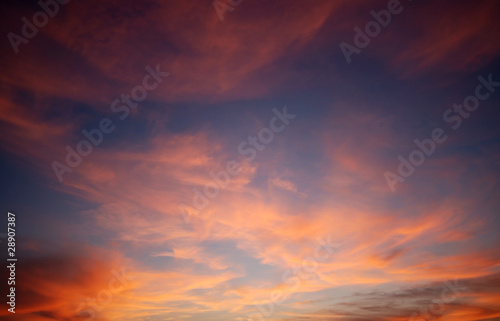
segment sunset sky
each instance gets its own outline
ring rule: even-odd
[[[21,1],[5,0],[1,12],[0,135],[2,296],[9,295],[7,260],[7,214],[16,214],[16,296],[15,315],[3,300],[0,320],[60,321],[500,321],[500,2],[493,0],[376,0],[197,0]]]

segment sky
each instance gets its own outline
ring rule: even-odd
[[[5,1],[1,11],[0,136],[2,293],[0,320],[59,321],[263,321],[500,321],[500,41],[500,2],[492,0],[310,1],[303,0],[83,1],[69,0]],[[14,242],[16,262],[10,260]]]

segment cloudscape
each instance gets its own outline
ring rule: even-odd
[[[1,12],[0,134],[1,188],[0,241],[2,257],[0,320],[43,321],[423,321],[500,321],[500,27],[498,0],[395,0],[369,1],[243,0],[145,1],[5,0]]]

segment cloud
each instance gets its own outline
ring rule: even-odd
[[[498,10],[488,1],[475,6],[463,1],[410,4],[363,53],[362,78],[355,66],[346,71],[334,57],[339,43],[358,23],[367,22],[373,5],[359,2],[245,1],[221,23],[209,2],[147,2],[71,2],[16,56],[2,53],[5,69],[0,78],[0,113],[2,150],[30,162],[45,184],[62,198],[47,200],[59,205],[63,196],[72,195],[68,221],[53,228],[64,234],[81,237],[94,246],[70,245],[67,251],[51,256],[46,255],[42,240],[33,239],[23,248],[34,250],[38,256],[27,258],[20,269],[19,297],[30,303],[19,307],[19,314],[30,320],[82,320],[74,313],[82,299],[94,297],[109,285],[110,271],[131,264],[136,278],[99,313],[96,320],[219,320],[240,318],[255,310],[255,300],[266,301],[273,290],[291,292],[272,318],[286,320],[404,320],[434,299],[443,281],[456,277],[470,289],[461,298],[447,304],[441,319],[479,320],[497,318],[499,256],[494,245],[498,154],[494,149],[495,131],[453,138],[393,194],[388,188],[382,172],[397,166],[397,155],[407,151],[416,136],[421,137],[420,114],[430,115],[448,98],[447,93],[429,93],[426,86],[444,88],[450,82],[469,82],[461,76],[490,64],[500,49],[494,40],[498,26],[489,27]],[[49,164],[54,160],[64,160],[66,145],[74,146],[82,137],[81,131],[108,115],[110,103],[142,80],[145,66],[158,64],[172,74],[117,129],[59,185]],[[264,108],[278,106],[284,100],[295,104],[297,119],[249,164],[237,150],[238,143],[265,125]],[[242,162],[242,170],[186,224],[178,205],[192,206],[195,193],[214,180],[209,173],[220,171],[230,159]],[[320,237],[342,245],[312,273],[301,271],[305,259],[313,257]],[[294,292],[281,275],[289,270],[306,275]],[[403,88],[415,77],[425,83],[408,98]],[[490,140],[472,153],[462,151],[464,144],[474,145],[485,136]],[[421,110],[413,111],[412,97],[421,97]],[[375,71],[363,66],[375,62],[379,68]]]
[[[65,250],[49,255],[32,253],[28,256],[16,262],[16,317],[26,320],[44,320],[48,319],[61,320],[79,320],[78,310],[81,303],[85,301],[86,297],[95,298],[101,290],[108,288],[108,284],[114,276],[113,271],[120,271],[127,266],[127,262],[119,253],[86,246],[80,246],[73,244],[71,254]],[[109,303],[109,308],[125,300],[123,296],[127,289],[123,286],[124,292],[115,294],[114,302]],[[6,309],[0,313],[4,317],[11,314]],[[9,271],[3,273],[6,280]],[[72,251],[79,247],[78,254]],[[105,320],[100,317],[99,320]]]

